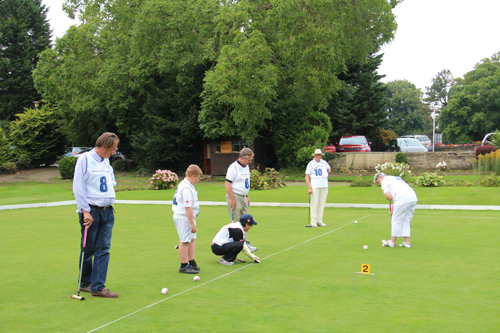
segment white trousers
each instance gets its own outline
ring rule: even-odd
[[[400,237],[410,237],[410,223],[414,213],[417,204],[417,200],[413,202],[407,203],[399,205],[395,204],[393,208],[393,213],[391,221],[391,236]]]
[[[313,188],[311,196],[310,211],[311,209],[311,224],[314,225],[319,223],[323,223],[323,217],[324,209],[328,193],[328,187],[323,188]]]

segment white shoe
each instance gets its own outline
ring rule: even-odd
[[[324,227],[328,226],[322,222],[318,222],[318,226]]]
[[[317,227],[319,226],[315,223],[311,223],[311,227]]]
[[[219,260],[219,263],[225,265],[234,265],[234,262],[229,262],[223,259],[223,258],[222,256]]]
[[[257,250],[258,248],[251,245],[250,242],[247,241],[246,243],[250,251],[252,251],[252,252]]]
[[[399,245],[400,247],[411,248],[411,243],[408,243],[404,242]]]
[[[395,244],[391,242],[393,241],[389,240],[382,240],[382,246],[385,247],[395,247]]]

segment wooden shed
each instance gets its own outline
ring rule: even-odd
[[[204,143],[204,160],[205,174],[221,176],[225,176],[229,165],[238,159],[240,150],[246,147],[248,147],[252,149],[255,155],[250,167],[250,170],[257,169],[261,172],[265,172],[266,155],[265,138],[259,137],[255,139],[252,145],[250,145],[240,137],[233,137],[229,138],[225,138]]]

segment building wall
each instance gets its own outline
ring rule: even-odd
[[[215,147],[213,142],[210,142],[209,146],[210,154],[211,174],[213,175],[222,176],[226,175],[228,166],[236,161],[239,157],[239,153],[225,153],[223,154],[219,153],[215,154]],[[265,139],[261,138],[257,138],[254,142],[250,147],[254,152],[255,156],[250,166],[250,170],[256,169],[258,166],[260,172],[265,172],[265,163],[266,159],[265,150]],[[239,138],[231,138],[236,140]]]
[[[406,153],[405,154],[408,158],[410,167],[413,169],[434,169],[437,163],[443,161],[447,163],[448,169],[472,169],[472,160],[475,156],[474,151],[463,151],[459,152],[450,152]],[[395,157],[397,153],[393,152],[372,152],[370,153],[353,153],[341,154],[333,160],[329,162],[333,169],[340,169],[343,167],[351,168],[357,170],[373,170],[376,165],[388,162],[395,162]]]

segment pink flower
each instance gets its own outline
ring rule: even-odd
[[[171,185],[172,190],[174,187],[174,185]]]
[[[157,190],[160,188],[156,187],[154,188]]]
[[[153,184],[155,182],[151,181],[150,180],[150,184]]]

